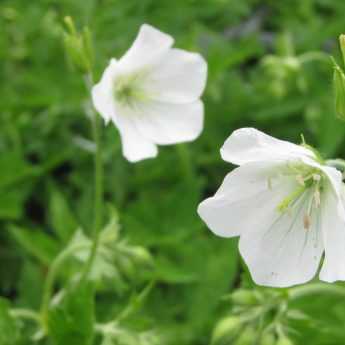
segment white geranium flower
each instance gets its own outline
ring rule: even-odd
[[[205,87],[207,72],[207,65],[201,55],[178,49],[172,48],[174,41],[172,37],[144,23],[140,29],[139,33],[132,46],[120,60],[112,59],[105,71],[100,82],[93,87],[92,94],[94,106],[106,122],[112,121],[119,130],[121,136],[124,156],[132,162],[156,156],[158,152],[157,145],[165,145],[195,140],[203,129],[203,104],[199,99]]]
[[[240,252],[248,266],[254,280],[257,284],[276,287],[284,287],[307,282],[315,276],[324,252],[324,257],[319,279],[329,282],[345,279],[345,212],[342,200],[343,191],[342,176],[335,168],[323,165],[313,150],[276,139],[252,128],[244,128],[235,131],[227,140],[221,150],[222,159],[240,166],[227,175],[220,188],[214,196],[205,200],[199,205],[198,212],[201,217],[215,234],[226,237],[240,236],[239,246]]]

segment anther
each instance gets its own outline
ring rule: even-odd
[[[303,220],[304,229],[306,230],[310,230],[309,229],[311,225],[311,216],[310,218],[309,214],[305,214]]]

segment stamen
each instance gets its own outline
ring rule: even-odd
[[[305,186],[300,186],[300,187],[293,191],[290,195],[283,199],[281,203],[279,204],[277,208],[280,212],[284,212],[290,206],[291,202],[292,202],[297,199],[302,195],[306,188]]]
[[[309,229],[311,225],[311,218],[309,214],[305,214],[303,220],[304,229],[306,230],[310,230]]]
[[[142,87],[141,88],[142,81],[145,75],[141,73],[142,74],[134,74],[126,76],[120,76],[115,80],[114,85],[114,95],[117,101],[125,105],[132,105],[137,101],[146,101],[147,97]]]
[[[305,181],[303,176],[299,174],[299,175],[296,176],[296,179],[299,184],[303,186],[305,186]]]
[[[313,199],[314,198],[315,207],[318,208],[320,206],[321,202],[321,197],[319,188],[317,187],[314,193]]]
[[[318,174],[313,174],[313,180],[317,182],[320,182],[321,178],[322,177]]]
[[[267,180],[268,189],[271,190],[272,190],[272,181],[270,176]]]

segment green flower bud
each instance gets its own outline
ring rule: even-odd
[[[334,62],[334,71],[333,80],[335,96],[335,103],[336,113],[339,119],[345,120],[345,76],[343,72],[339,66]]]
[[[84,28],[81,34],[76,31],[75,25],[71,17],[65,17],[64,21],[67,30],[64,33],[64,43],[65,49],[70,60],[73,66],[82,73],[86,74],[91,72],[93,63],[93,47],[92,43],[91,34],[88,28]]]
[[[139,264],[143,265],[152,266],[153,264],[153,259],[151,255],[148,250],[143,247],[137,246],[133,247],[132,246],[130,254],[135,261]]]
[[[258,338],[258,335],[256,330],[252,327],[246,327],[241,333],[241,334],[237,339],[235,342],[235,345],[251,345],[255,344]]]
[[[242,321],[239,317],[231,316],[226,318],[225,318],[218,323],[215,328],[213,332],[211,344],[214,345],[224,345],[235,340],[239,333],[242,327]]]
[[[345,65],[345,35],[343,34],[342,33],[339,37],[339,39],[340,47],[344,63]]]
[[[234,303],[236,304],[248,306],[257,304],[259,302],[258,297],[258,293],[254,291],[250,290],[248,290],[240,289],[231,294],[231,298]]]

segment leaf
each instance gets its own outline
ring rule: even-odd
[[[7,187],[11,185],[20,181],[29,176],[34,176],[37,171],[35,167],[31,166],[30,164],[23,160],[23,158],[18,155],[14,153],[10,152],[10,153],[0,155],[0,189]]]
[[[54,345],[64,345],[68,344],[79,345],[89,345],[93,343],[94,333],[94,325],[95,321],[94,312],[94,297],[92,285],[86,282],[82,283],[68,288],[62,300],[58,303],[50,308],[48,318],[48,331]]]
[[[59,245],[56,240],[42,231],[38,230],[34,231],[25,229],[14,225],[10,225],[9,229],[12,236],[21,247],[25,249],[28,253],[34,256],[38,259],[44,264],[49,265],[58,253],[59,251]]]
[[[63,243],[67,243],[75,231],[78,227],[78,224],[74,216],[71,211],[66,199],[61,192],[54,188],[51,193],[50,202],[50,220],[53,227],[56,233]]]
[[[12,345],[16,344],[19,340],[20,335],[19,332],[15,319],[10,315],[10,309],[8,301],[2,298],[0,298],[0,345]]]

